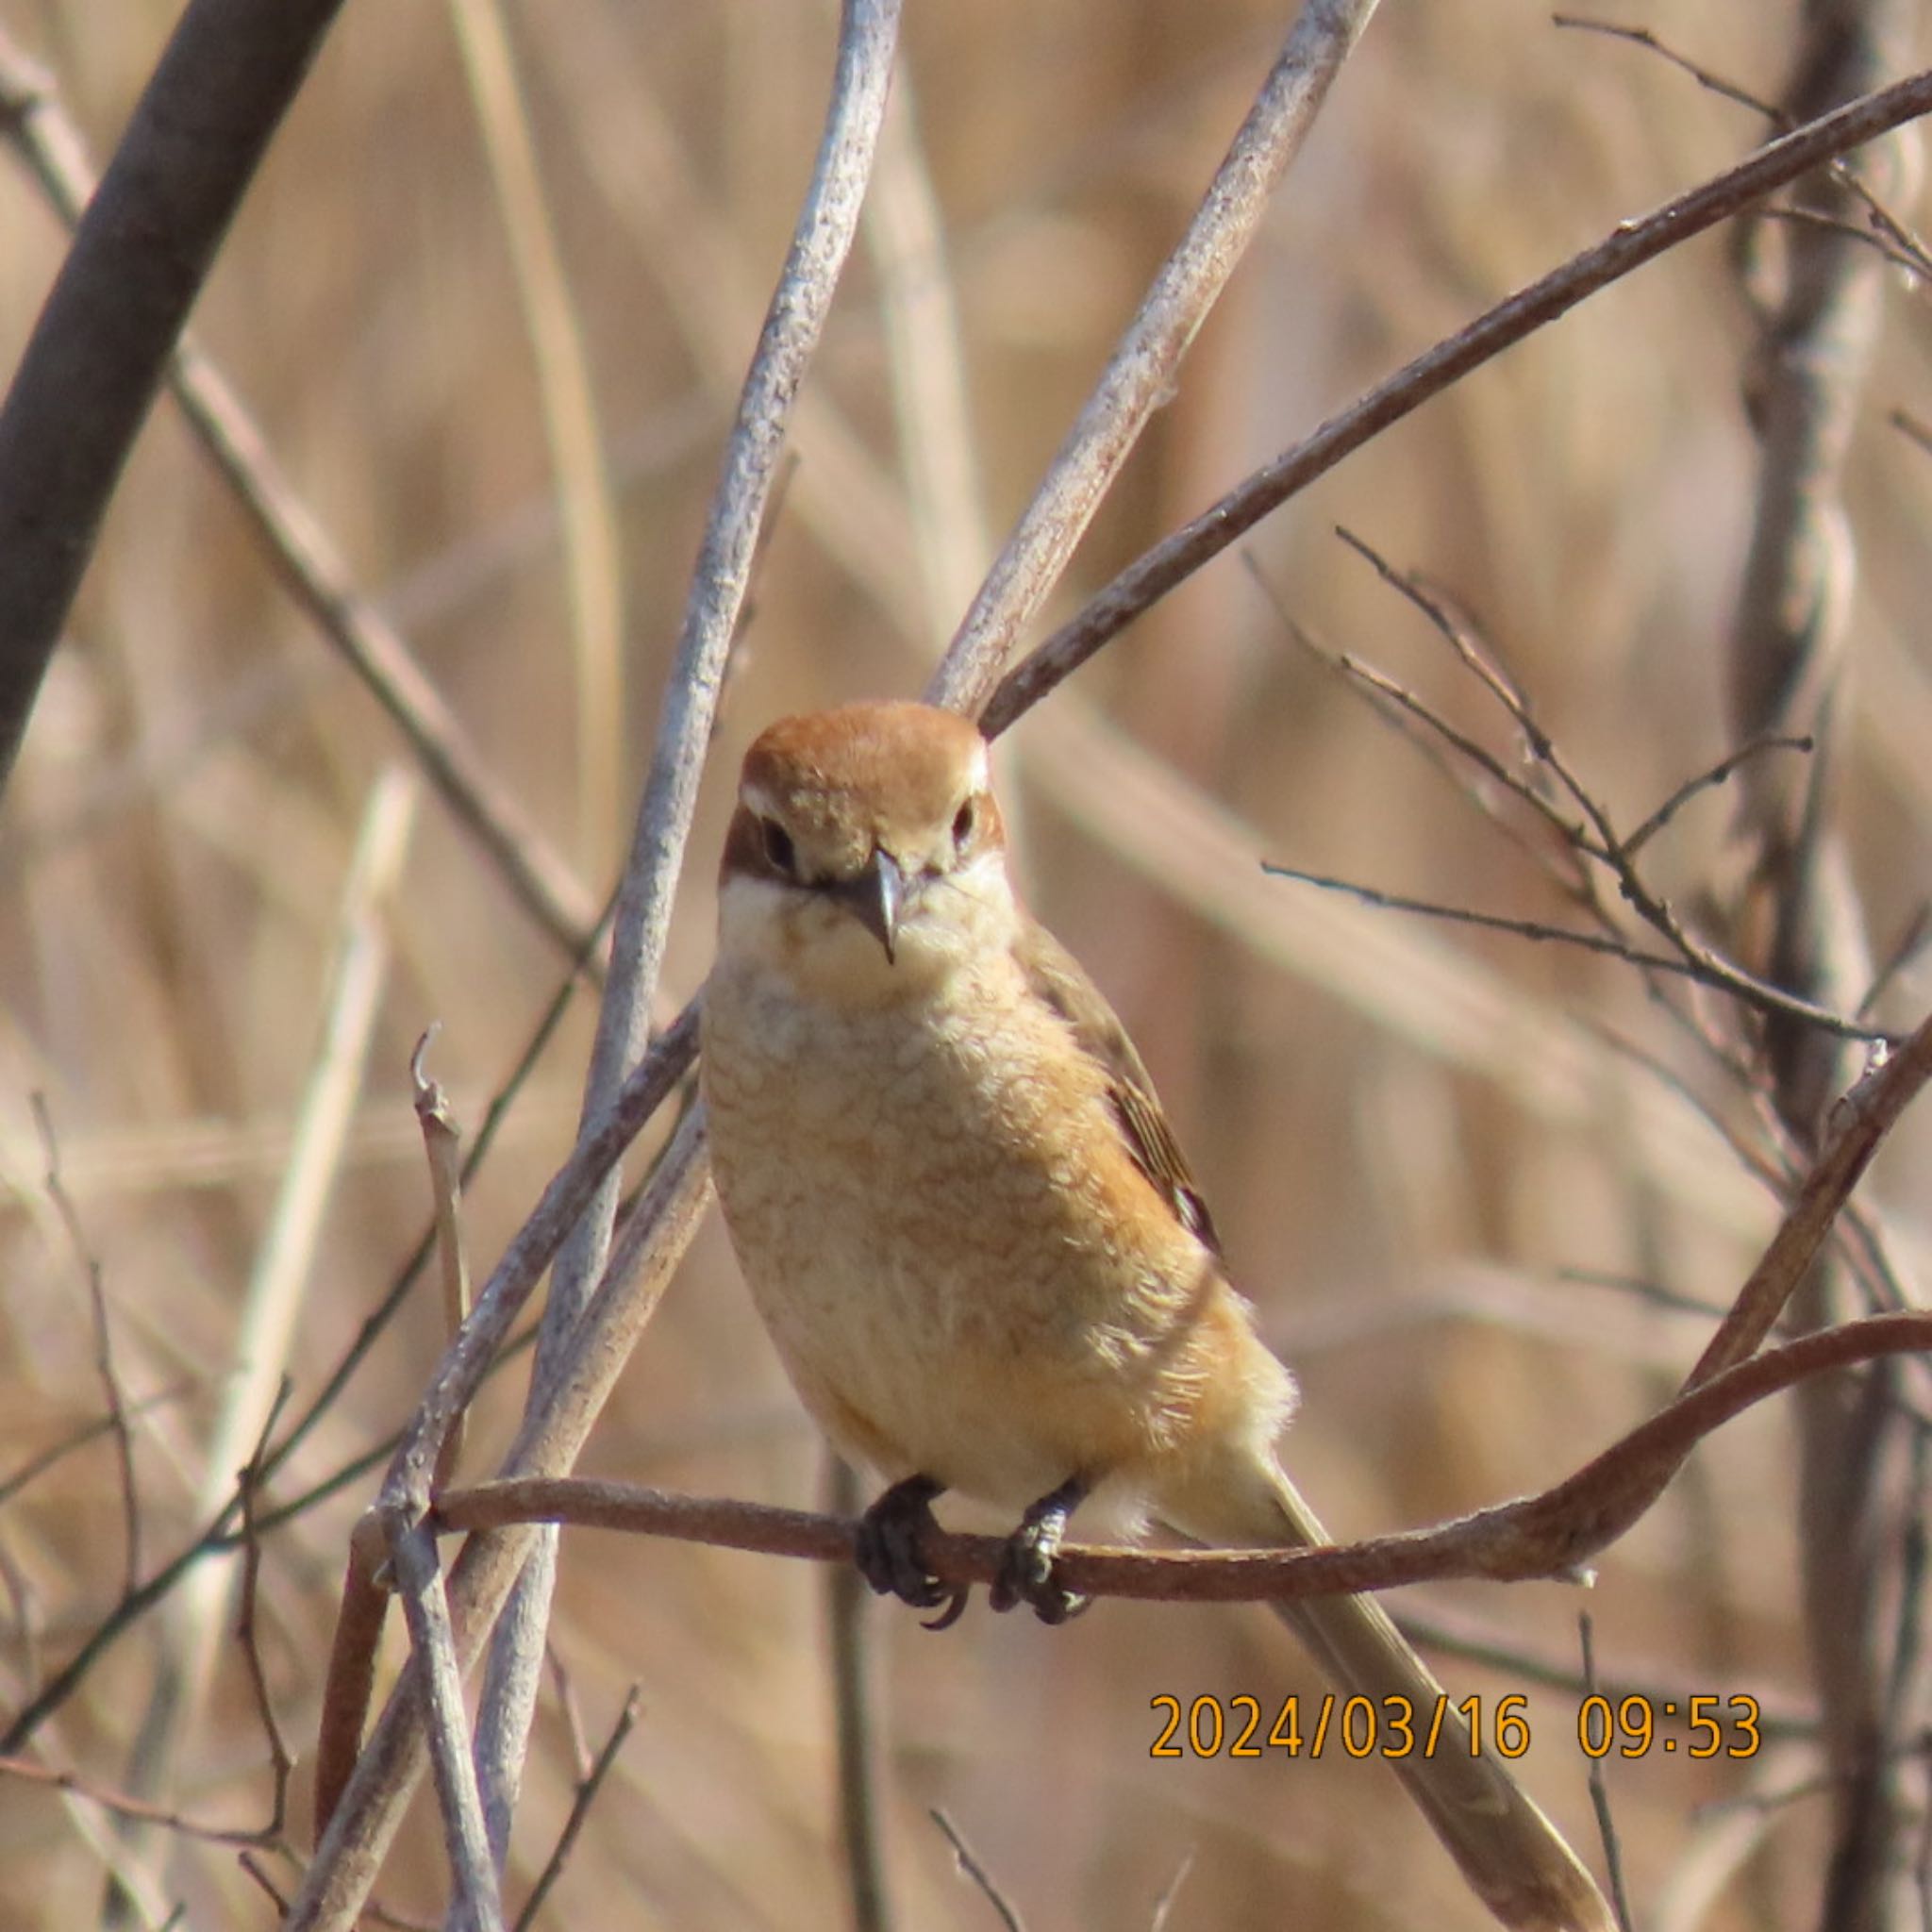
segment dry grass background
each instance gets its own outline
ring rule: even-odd
[[[1268,1332],[1306,1391],[1289,1465],[1340,1532],[1424,1522],[1533,1485],[1582,1460],[1672,1386],[1707,1326],[1562,1270],[1640,1277],[1708,1301],[1727,1299],[1773,1219],[1717,1137],[1608,1046],[1600,1028],[1685,1056],[1626,970],[1492,936],[1416,928],[1238,869],[1216,871],[1184,814],[1209,800],[1257,860],[1264,854],[1441,899],[1552,916],[1524,858],[1288,641],[1278,615],[1233,558],[1180,591],[1010,736],[1007,779],[1035,905],[1114,997],[1158,1079]],[[601,897],[622,850],[724,423],[818,136],[831,8],[732,0],[521,0],[512,39],[608,464],[624,603],[621,688],[575,641],[557,477],[504,215],[452,23],[434,0],[349,8],[252,193],[196,319],[358,581],[386,603],[503,779]],[[98,1257],[135,1435],[148,1562],[192,1534],[247,1291],[315,1055],[358,826],[398,736],[288,602],[173,408],[145,433],[113,512],[9,795],[0,841],[0,1470],[12,1470],[99,1418],[85,1274],[42,1187],[28,1094],[44,1093],[90,1250]],[[918,143],[898,148],[889,184],[941,222],[970,403],[942,544],[908,479],[929,416],[896,358],[889,311],[931,272],[872,234],[839,298],[729,697],[671,957],[679,1000],[708,963],[710,854],[750,735],[778,710],[920,686],[991,544],[1018,510],[1273,55],[1282,10],[1258,0],[981,0],[915,8],[906,25]],[[1298,620],[1506,743],[1440,643],[1332,533],[1344,524],[1476,611],[1568,750],[1628,823],[1724,749],[1721,656],[1748,525],[1755,451],[1739,393],[1750,339],[1721,235],[1694,242],[1464,383],[1347,463],[1256,534],[1248,554]],[[1271,218],[1075,565],[1061,608],[1371,380],[1552,262],[1743,152],[1758,130],[1736,108],[1629,46],[1562,31],[1527,0],[1391,6],[1372,25]],[[1146,1924],[1191,1858],[1169,1924],[1388,1926],[1482,1923],[1384,1769],[1323,1762],[1150,1762],[1158,1696],[1314,1687],[1259,1613],[1111,1604],[1059,1632],[974,1615],[929,1637],[906,1614],[880,1614],[890,1864],[907,1926],[990,1924],[927,1807],[942,1806],[1032,1927]],[[771,1559],[610,1538],[567,1541],[555,1647],[586,1727],[599,1734],[637,1681],[643,1713],[550,1907],[549,1923],[625,1926],[830,1925],[845,1911],[833,1828],[822,1577]],[[429,1020],[443,1028],[432,1057],[473,1125],[566,970],[425,795],[381,922],[392,951],[289,1359],[299,1400],[383,1293],[426,1211],[405,1060]],[[1727,1429],[1608,1558],[1590,1602],[1608,1674],[1808,1708],[1781,1407]],[[1925,890],[1932,675],[1922,635],[1932,460],[1885,425],[1885,410],[1932,410],[1924,301],[1898,291],[1851,476],[1860,540],[1846,808],[1859,885],[1875,932],[1899,928]],[[809,1504],[823,1492],[820,1451],[708,1224],[600,1426],[587,1466],[695,1491]],[[1655,1754],[1607,1767],[1610,1795],[1642,1924],[1796,1925],[1811,1922],[1822,1856],[1815,1797],[1761,1809],[1814,1763],[1801,1734],[1748,1764]],[[0,1650],[10,1702],[71,1653],[121,1587],[120,1491],[110,1442],[97,1439],[5,1499]],[[267,1545],[262,1654],[284,1725],[310,1739],[345,1538],[368,1482],[303,1513]],[[6,0],[0,20],[56,74],[104,154],[172,22],[156,0]],[[96,1923],[108,1832],[97,1811],[56,1793],[0,1783],[0,1924]],[[473,1252],[487,1262],[571,1139],[591,1003],[579,1002],[545,1055],[468,1201]],[[165,1791],[200,1819],[258,1822],[269,1776],[237,1652],[166,1766]],[[130,1631],[39,1737],[47,1758],[125,1782],[168,1637],[151,1618]],[[440,1347],[426,1291],[275,1490],[291,1494],[381,1441],[409,1409]],[[1527,1696],[1537,1741],[1524,1768],[1544,1804],[1593,1850],[1574,1694],[1517,1667],[1442,1661],[1457,1690]],[[268,1924],[230,1850],[154,1836],[131,1859],[142,1909],[196,1925]],[[11,363],[58,260],[61,233],[16,169],[0,170],[0,362]],[[1500,1645],[1573,1667],[1577,1593],[1553,1585],[1446,1591],[1412,1607],[1481,1627]],[[1718,69],[1776,92],[1791,8],[1712,0],[1650,21]],[[515,1893],[549,1848],[574,1776],[567,1724],[549,1701],[514,1851]],[[1656,851],[1673,893],[1689,897],[1717,861],[1722,802],[1700,804]],[[403,1840],[382,1896],[405,1912],[434,1907],[441,1876],[432,1818]],[[1910,1121],[1879,1173],[1907,1232],[1924,1234],[1925,1121]],[[482,1470],[514,1416],[503,1381],[486,1401],[470,1466]]]

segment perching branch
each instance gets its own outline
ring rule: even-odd
[[[1329,1548],[1290,1553],[1064,1553],[1064,1580],[1071,1589],[1100,1594],[1225,1600],[1375,1590],[1456,1576],[1511,1580],[1571,1575],[1642,1518],[1702,1439],[1756,1403],[1826,1371],[1932,1348],[1932,1314],[1892,1313],[1843,1324],[1762,1353],[1753,1353],[1820,1254],[1840,1211],[1882,1141],[1932,1076],[1932,1017],[1840,1104],[1825,1149],[1796,1191],[1777,1231],[1677,1398],[1564,1481],[1537,1495],[1493,1507],[1440,1527]],[[432,1514],[443,1531],[537,1520],[625,1529],[824,1561],[850,1559],[854,1526],[842,1519],[752,1505],[668,1495],[625,1485],[553,1479],[480,1485],[442,1496]],[[997,1538],[941,1537],[924,1553],[942,1583],[990,1582],[1003,1546]]]

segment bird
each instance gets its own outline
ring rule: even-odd
[[[1294,1548],[1329,1540],[1279,1465],[1274,1443],[1297,1404],[1294,1379],[1261,1340],[1140,1055],[1089,974],[1016,897],[985,738],[965,716],[915,702],[866,702],[777,720],[748,749],[719,869],[717,953],[702,1004],[700,1081],[723,1218],[755,1305],[802,1404],[838,1451],[887,1485],[859,1522],[858,1562],[874,1590],[952,1620],[965,1601],[932,1576],[920,1552],[935,1499],[953,1491],[1012,1513],[991,1600],[1058,1624],[1084,1606],[1057,1582],[1053,1563],[1074,1510],[1096,1495],[1197,1545]],[[1474,1754],[1456,1706],[1373,1598],[1328,1595],[1276,1606],[1340,1690],[1445,1713],[1449,1735],[1392,1765],[1476,1893],[1504,1924],[1539,1932],[1612,1932],[1603,1895],[1557,1831],[1493,1756]]]

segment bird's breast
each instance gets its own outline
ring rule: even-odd
[[[970,1492],[1024,1502],[1065,1480],[1096,1433],[1108,1436],[1104,1461],[1116,1462],[1166,1425],[1186,1348],[1175,1346],[1210,1281],[1212,1257],[1163,1211],[1127,1158],[1108,1111],[1104,1078],[1044,1008],[997,1003],[998,987],[957,987],[951,998],[851,1012],[791,997],[780,975],[719,974],[707,992],[704,1074],[720,1200],[750,1289],[801,1395],[835,1440],[895,1474],[920,1469]]]

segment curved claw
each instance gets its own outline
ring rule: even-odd
[[[951,1593],[945,1607],[937,1617],[922,1621],[922,1627],[929,1631],[942,1631],[953,1626],[964,1613],[969,1605],[971,1594],[971,1585],[959,1585]]]

